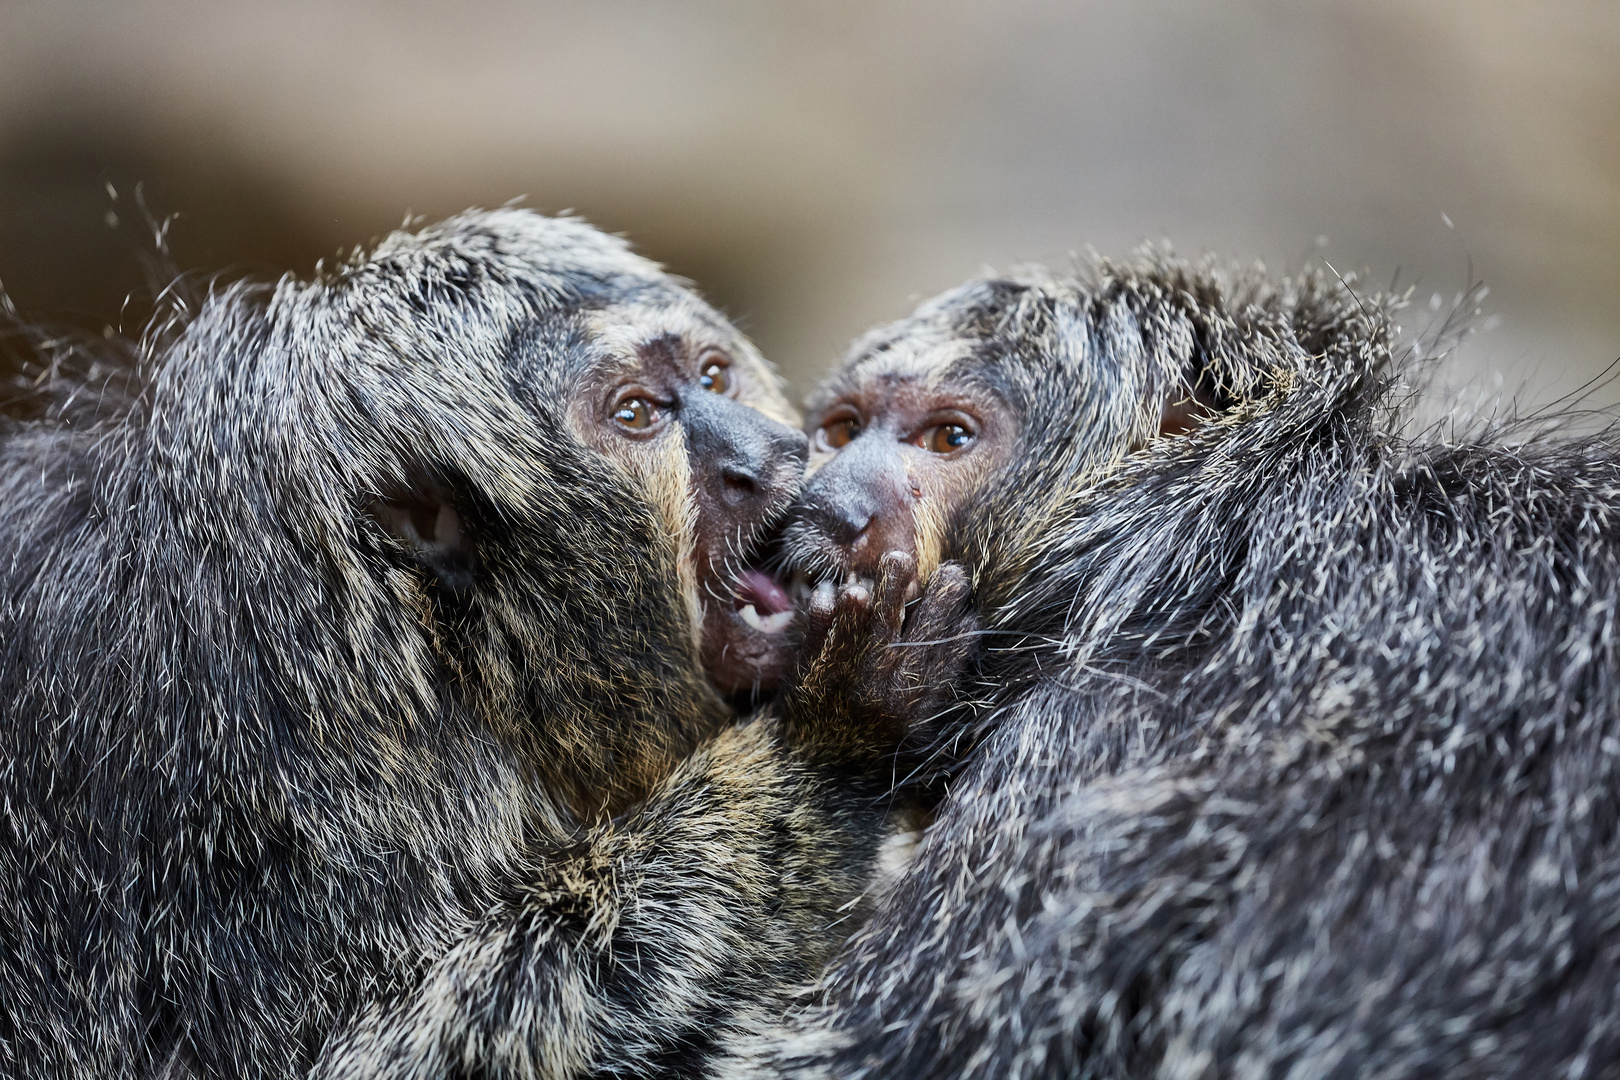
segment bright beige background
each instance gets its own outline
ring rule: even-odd
[[[540,209],[575,208],[691,276],[750,329],[802,391],[856,332],[989,265],[1059,259],[1088,244],[1115,253],[1145,238],[1293,267],[1316,255],[1451,297],[1476,273],[1489,281],[1499,326],[1466,345],[1467,372],[1498,370],[1540,402],[1581,384],[1620,353],[1620,2],[1551,2],[1050,2],[778,4],[729,2],[239,4],[54,0],[0,5],[0,277],[26,312],[101,325],[140,278],[133,240],[106,229],[104,179],[121,189],[123,220],[136,178],[157,212],[181,211],[174,248],[186,266],[307,270],[316,257],[384,232],[410,211],[434,216],[523,194]]]

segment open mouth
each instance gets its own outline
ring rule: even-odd
[[[823,587],[840,588],[857,585],[872,594],[881,563],[871,552],[852,554],[848,548],[838,544],[810,522],[799,520],[789,523],[780,544],[784,566],[777,580],[785,580],[790,602],[802,608],[808,606],[815,591]],[[907,586],[903,601],[908,605],[921,595],[920,580],[914,576]]]
[[[849,551],[834,542],[812,523],[797,517],[787,527],[778,546],[782,553],[782,576],[788,583],[789,602],[802,607],[808,605],[813,592],[818,586],[829,583],[835,587],[846,585],[861,585],[871,589],[875,570],[856,566]]]
[[[767,692],[774,688],[791,668],[797,640],[791,630],[798,612],[788,588],[774,571],[779,562],[782,531],[779,525],[762,529],[756,541],[738,545],[740,553],[730,567],[712,566],[705,616],[704,645],[705,664],[712,680],[726,693],[744,691]]]
[[[773,577],[762,568],[751,567],[742,571],[738,578],[734,592],[734,609],[743,622],[753,629],[766,633],[776,633],[786,629],[793,620],[795,604],[788,591]]]

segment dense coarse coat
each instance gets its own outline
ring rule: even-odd
[[[761,1039],[741,1042],[727,1075],[966,1077],[1584,1077],[1620,1075],[1620,446],[1610,434],[1479,426],[1469,436],[1411,427],[1399,406],[1415,353],[1394,354],[1391,308],[1317,275],[1276,283],[1150,257],[1069,279],[1042,273],[971,283],[861,341],[831,390],[893,371],[989,386],[1022,425],[1011,461],[944,523],[942,552],[974,566],[985,633],[973,722],[958,733],[967,751],[912,866],[831,969],[821,1005]],[[1214,415],[1184,436],[1158,434],[1166,393],[1195,386]]]
[[[770,369],[719,315],[620,242],[581,223],[511,210],[465,215],[413,235],[399,234],[317,280],[219,287],[189,316],[158,326],[127,370],[69,348],[38,392],[10,402],[0,425],[0,1072],[14,1078],[356,1075],[653,1074],[694,1059],[734,1008],[767,1005],[815,970],[865,879],[882,809],[856,795],[859,769],[815,759],[813,736],[767,717],[740,726],[705,677],[699,655],[704,603],[692,564],[695,487],[677,432],[617,458],[589,445],[575,411],[600,371],[711,342],[753,386],[751,405],[792,421]],[[781,504],[796,486],[803,444],[791,453]]]

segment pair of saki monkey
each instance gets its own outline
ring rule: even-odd
[[[1395,308],[1316,275],[1281,281],[1153,256],[1064,276],[1035,271],[973,282],[866,336],[810,403],[809,452],[771,370],[727,322],[653,265],[582,223],[507,208],[400,235],[315,280],[221,286],[129,347],[54,344],[0,413],[0,1068],[11,1077],[509,1077],[1612,1076],[1620,1069],[1620,686],[1620,446],[1608,435],[1417,432],[1404,425]]]

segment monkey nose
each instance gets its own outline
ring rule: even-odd
[[[825,535],[840,547],[854,548],[870,529],[873,519],[871,514],[858,511],[842,512],[835,508],[823,507],[822,512],[816,515],[818,524]]]

